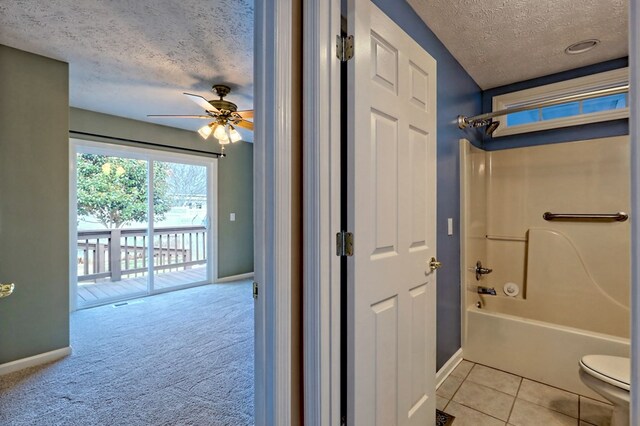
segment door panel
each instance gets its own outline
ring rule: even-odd
[[[398,325],[397,298],[394,297],[376,304],[371,307],[375,320],[375,365],[374,376],[376,380],[376,387],[375,391],[376,397],[375,403],[376,411],[376,418],[383,424],[394,424],[397,410],[396,403],[397,385],[397,337]]]
[[[409,152],[411,159],[410,165],[411,177],[409,184],[410,200],[411,206],[410,210],[412,214],[411,221],[411,240],[410,251],[424,250],[428,249],[427,242],[428,238],[427,231],[429,227],[428,221],[430,220],[427,209],[427,201],[429,194],[427,190],[429,185],[428,173],[425,167],[429,160],[428,149],[428,139],[426,133],[414,127],[410,127],[409,132]]]
[[[397,119],[373,110],[371,116],[371,131],[372,157],[371,206],[375,214],[374,230],[376,238],[372,258],[382,257],[397,254],[398,231],[397,196],[398,179],[397,172],[397,151],[398,147],[397,134]]]
[[[348,64],[348,176],[348,229],[354,232],[354,256],[348,259],[347,377],[348,423],[355,425],[433,425],[435,413],[435,274],[429,267],[430,257],[435,256],[436,134],[436,62],[426,52],[368,0],[349,0],[349,27],[355,38],[355,56]],[[363,125],[368,119],[370,126]]]

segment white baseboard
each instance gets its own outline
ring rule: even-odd
[[[455,368],[463,359],[463,351],[461,347],[442,367],[436,374],[436,388],[439,387]]]
[[[0,376],[21,370],[27,368],[32,367],[61,359],[71,354],[72,352],[71,346],[67,347],[40,354],[10,362],[4,364],[0,364]]]
[[[218,283],[224,283],[228,282],[235,281],[250,279],[254,277],[254,272],[249,272],[251,273],[248,273],[236,275],[219,278],[214,282]]]

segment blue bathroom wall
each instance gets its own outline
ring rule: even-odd
[[[439,369],[461,346],[460,257],[459,226],[460,199],[458,142],[460,138],[467,138],[475,145],[480,146],[482,142],[482,135],[476,131],[462,131],[457,127],[456,118],[459,114],[470,115],[480,114],[481,108],[481,91],[479,87],[433,33],[405,1],[391,0],[372,0],[375,4],[420,45],[437,61],[437,163],[438,170],[437,201],[437,256],[444,266],[438,271],[437,288],[437,368]],[[454,223],[454,235],[447,236],[447,218],[452,218]]]
[[[624,135],[629,134],[629,128],[628,119],[622,119],[608,121],[515,135],[492,138],[485,135],[482,147],[487,150],[495,150],[540,145]],[[567,80],[616,69],[628,66],[628,58],[621,58],[584,67],[558,73],[542,77],[487,90],[482,93],[482,109],[483,113],[492,111],[492,100],[494,96]]]

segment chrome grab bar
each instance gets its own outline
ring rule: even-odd
[[[16,286],[12,283],[8,284],[0,284],[0,299],[6,297],[10,296],[13,292],[15,287]]]
[[[550,221],[579,221],[602,222],[622,222],[628,220],[628,214],[621,212],[610,214],[573,214],[557,213],[545,212],[543,215],[543,219]]]

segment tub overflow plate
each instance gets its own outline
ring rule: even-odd
[[[514,297],[518,295],[520,291],[519,287],[516,283],[510,282],[508,282],[504,284],[503,289],[504,293],[508,296]]]

